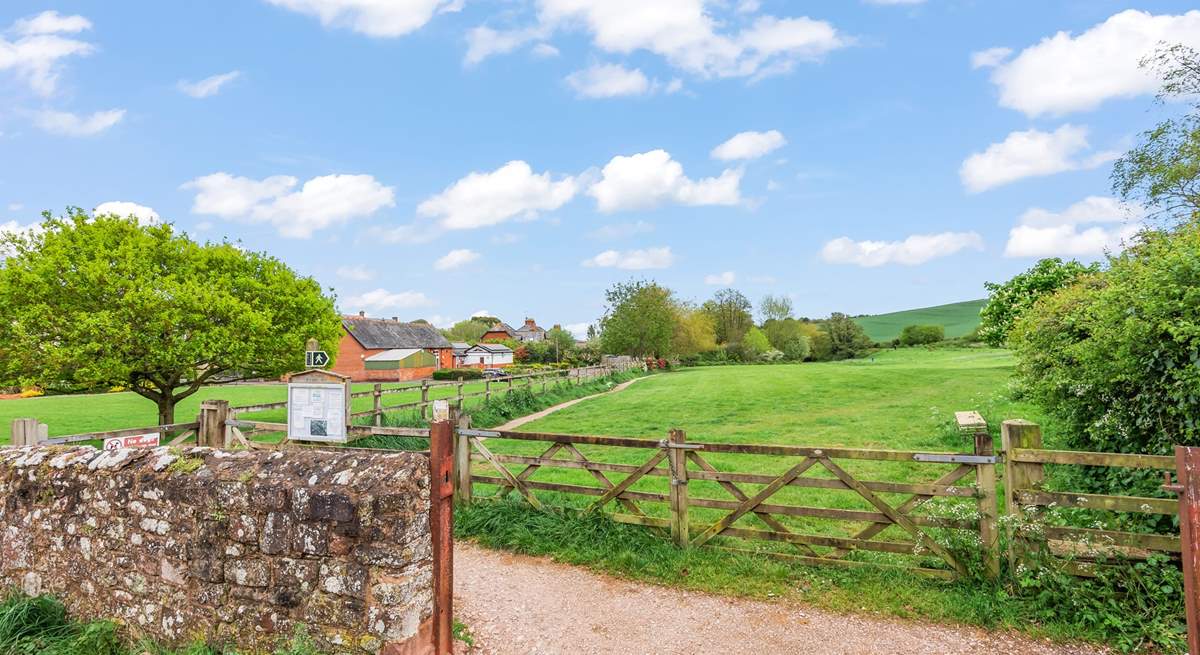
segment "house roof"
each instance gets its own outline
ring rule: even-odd
[[[510,353],[513,352],[511,348],[503,344],[489,343],[479,343],[469,348],[467,352],[481,350],[496,354]]]
[[[451,346],[456,353],[460,353],[470,348],[470,345],[466,342],[451,342]]]
[[[420,323],[409,323],[380,319],[353,316],[342,318],[342,325],[365,349],[434,349],[451,348],[450,342],[433,326]]]
[[[423,349],[415,348],[407,349],[391,349],[366,357],[364,361],[370,362],[385,361],[401,361],[417,353],[423,352]]]
[[[488,329],[488,333],[493,332],[505,332],[511,335],[515,334],[515,330],[509,325],[505,323],[501,322],[492,326]]]

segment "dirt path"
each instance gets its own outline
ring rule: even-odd
[[[527,423],[535,421],[548,415],[587,400],[609,394],[618,392],[645,378],[639,377],[616,385],[614,388],[604,392],[583,397],[572,400],[559,404],[529,415],[517,418],[491,429],[500,430],[514,430],[518,427]]]
[[[487,550],[468,544],[458,544],[455,557],[455,614],[475,635],[476,647],[468,652],[480,655],[706,653],[736,654],[909,655],[986,654],[1077,655],[1102,652],[1088,647],[1060,646],[1010,633],[990,633],[973,628],[904,622],[872,617],[835,614],[798,605],[735,599],[624,581],[548,560]]]

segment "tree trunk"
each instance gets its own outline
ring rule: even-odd
[[[158,425],[164,425],[175,423],[175,410],[176,400],[173,395],[165,394],[157,400],[158,412]]]

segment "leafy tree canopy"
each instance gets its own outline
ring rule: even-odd
[[[761,320],[765,323],[769,321],[782,321],[791,318],[793,307],[792,301],[785,296],[765,295],[760,303],[759,308]]]
[[[979,335],[989,345],[1000,347],[1005,345],[1016,320],[1040,298],[1071,284],[1081,276],[1098,271],[1098,264],[1085,265],[1073,260],[1065,262],[1058,258],[1049,258],[1040,261],[1027,271],[1016,276],[1002,284],[987,282],[985,286],[989,292],[988,302],[980,312],[981,320]]]
[[[450,328],[442,333],[448,338],[448,340],[476,343],[490,327],[491,323],[486,323],[478,319],[473,318],[457,322]]]
[[[821,326],[828,339],[828,358],[838,360],[858,357],[867,353],[871,348],[873,343],[861,326],[848,316],[842,313],[834,312]]]
[[[714,325],[717,344],[739,343],[753,324],[751,303],[743,294],[731,287],[717,292],[711,300],[705,302],[702,306],[702,310],[711,317]]]
[[[140,226],[134,217],[90,216],[80,208],[69,208],[65,217],[55,219],[48,211],[38,232],[0,236],[0,251],[9,255],[0,264],[0,376],[6,384],[33,384],[53,391],[76,392],[123,386],[157,403],[160,423],[174,423],[174,404],[208,384],[258,377],[272,378],[303,368],[305,339],[316,338],[326,350],[336,351],[341,330],[334,302],[312,278],[301,277],[277,259],[222,243],[197,244],[168,225]]]
[[[608,354],[627,354],[639,357],[671,355],[671,342],[675,327],[674,323],[676,304],[671,291],[653,281],[632,280],[627,282],[618,283],[606,291],[606,311],[600,322],[602,349]]]
[[[945,331],[943,326],[939,325],[910,325],[903,328],[899,337],[899,344],[907,346],[929,344],[939,342],[945,340]]]

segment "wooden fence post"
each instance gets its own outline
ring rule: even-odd
[[[470,429],[471,419],[469,415],[460,415],[455,433],[455,478],[456,484],[455,497],[460,504],[469,505],[472,501],[472,492],[470,462],[470,436],[461,433],[461,430]]]
[[[977,507],[979,515],[979,532],[985,570],[988,579],[997,579],[999,574],[998,506],[996,464],[976,464],[976,481],[978,489]],[[974,446],[976,455],[995,456],[993,439],[985,425],[974,433]]]
[[[19,418],[12,421],[11,428],[10,444],[14,446],[27,446],[38,445],[43,439],[41,432],[40,425],[37,419],[29,418]]]
[[[485,397],[485,402],[490,402],[491,394],[491,379],[486,377],[484,381],[485,383],[485,389],[484,393]]]
[[[668,461],[671,474],[670,487],[671,533],[673,542],[679,547],[686,548],[690,541],[688,515],[689,502],[688,493],[688,476],[686,468],[687,452],[684,448],[672,448],[671,445],[683,445],[686,441],[686,434],[683,430],[673,429],[669,431],[668,442]]]
[[[457,386],[457,407],[460,413],[464,410],[464,384],[460,376]]]
[[[1039,425],[1023,419],[1004,420],[1001,427],[1002,445],[1005,457],[1005,475],[1006,513],[1010,518],[1007,528],[1009,539],[1008,555],[1010,567],[1014,569],[1018,561],[1023,558],[1023,547],[1018,543],[1019,537],[1017,527],[1013,524],[1023,519],[1024,514],[1018,501],[1020,491],[1035,488],[1044,481],[1044,469],[1041,463],[1013,462],[1012,451],[1016,449],[1040,449],[1042,445],[1042,433]]]
[[[373,424],[378,427],[382,425],[382,417],[383,413],[382,404],[382,385],[379,383],[375,383],[373,389]]]
[[[201,403],[198,422],[199,426],[197,430],[197,445],[221,449],[227,447],[225,436],[225,425],[229,411],[229,402],[224,400],[206,400]]]
[[[420,406],[419,404],[421,420],[425,420],[429,415],[428,408],[428,390],[429,392],[428,380],[422,380],[421,385]]]
[[[512,393],[513,389],[514,379],[512,375],[510,374],[507,379],[507,389],[505,393],[506,399]]]

